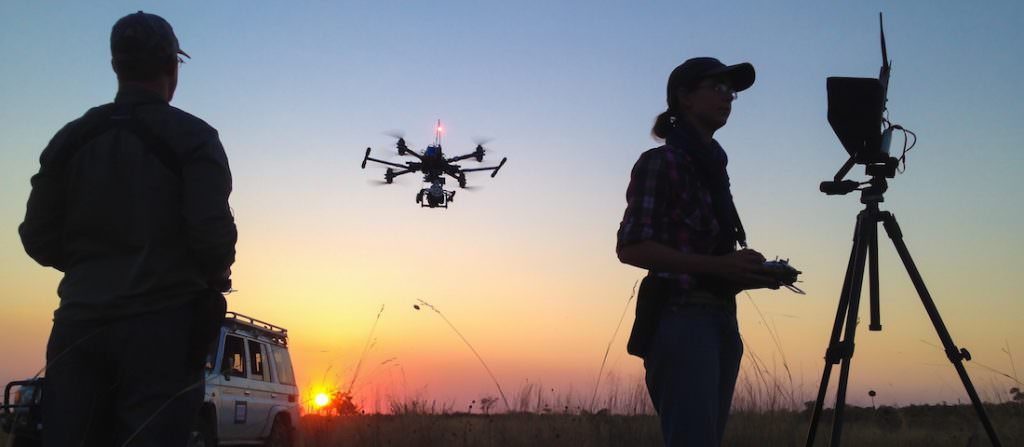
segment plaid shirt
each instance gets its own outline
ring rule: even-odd
[[[617,249],[632,244],[649,240],[684,253],[711,254],[715,246],[719,233],[719,224],[713,211],[711,193],[695,170],[694,160],[681,148],[665,145],[644,152],[633,167],[629,185],[626,192],[627,206],[617,234]],[[693,290],[699,288],[698,281],[693,275],[653,271],[649,271],[652,275],[674,279],[671,294],[672,298],[683,299],[689,298]],[[724,152],[716,141],[709,149]],[[688,138],[686,143],[701,144]]]

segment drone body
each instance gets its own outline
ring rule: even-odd
[[[447,208],[454,198],[456,191],[444,189],[446,175],[457,181],[460,188],[467,187],[466,172],[491,171],[491,177],[495,176],[507,159],[503,158],[497,166],[465,169],[454,163],[462,160],[473,159],[478,162],[482,162],[486,151],[482,144],[478,144],[473,152],[447,159],[442,151],[441,138],[443,127],[438,119],[434,144],[428,146],[421,154],[409,149],[404,139],[399,136],[396,146],[399,156],[411,156],[417,159],[403,164],[391,162],[370,157],[371,148],[367,148],[362,165],[364,170],[368,161],[374,162],[389,166],[385,173],[384,181],[390,185],[397,176],[421,171],[424,183],[429,183],[428,187],[423,188],[416,194],[416,201],[421,207],[438,208]]]

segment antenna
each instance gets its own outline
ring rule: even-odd
[[[442,139],[443,127],[441,122],[438,118],[437,123],[435,130],[435,141],[434,145],[440,148]]]
[[[883,98],[887,99],[887,91],[891,67],[887,54],[886,44],[885,39],[882,13],[880,11],[879,16],[880,38],[882,57],[882,65],[880,69],[879,78],[883,88]]]

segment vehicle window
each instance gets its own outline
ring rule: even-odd
[[[239,377],[246,377],[246,368],[244,344],[243,340],[238,337],[229,335],[225,337],[224,352],[222,363],[222,372],[230,376]]]
[[[270,381],[270,372],[266,365],[264,350],[262,348],[262,343],[253,340],[249,340],[250,368],[251,374],[250,378],[257,380]]]
[[[279,383],[287,385],[295,385],[295,380],[291,362],[288,352],[285,348],[277,347],[272,347],[274,362],[276,366],[277,378]]]

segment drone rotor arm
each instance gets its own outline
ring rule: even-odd
[[[411,169],[407,169],[403,168],[403,170],[394,172],[390,175],[393,177],[398,177],[396,176],[407,174],[415,171]]]
[[[508,158],[503,158],[498,166],[488,167],[477,168],[463,169],[462,172],[486,171],[493,171],[491,177],[495,176],[500,168],[504,165]]]
[[[471,154],[467,154],[454,157],[451,158],[446,160],[447,163],[451,163],[460,161],[476,157],[476,153],[469,153]]]
[[[451,177],[457,181],[460,187],[464,188],[466,184],[466,179],[464,174],[462,172],[464,171],[454,170],[450,170],[446,169],[443,173]]]
[[[396,147],[398,151],[398,155],[401,156],[410,155],[422,161],[422,156],[408,147],[403,137],[399,137],[396,143]],[[391,136],[396,136],[395,134]]]
[[[394,178],[414,171],[410,169],[403,169],[395,172],[392,168],[388,168],[384,176],[384,180],[387,184],[391,184],[393,182]]]
[[[474,168],[466,169],[462,169],[462,172],[469,172],[486,171],[490,171],[498,169],[498,168],[499,167],[495,166],[494,167]]]
[[[406,149],[401,155],[405,156],[406,155],[412,156],[419,160],[419,161],[423,161],[423,156],[416,152],[412,150]]]
[[[408,169],[409,166],[378,159],[370,157],[368,152],[366,157],[364,157],[363,166],[364,168],[367,161],[371,161],[390,166],[395,167],[402,169]]]

